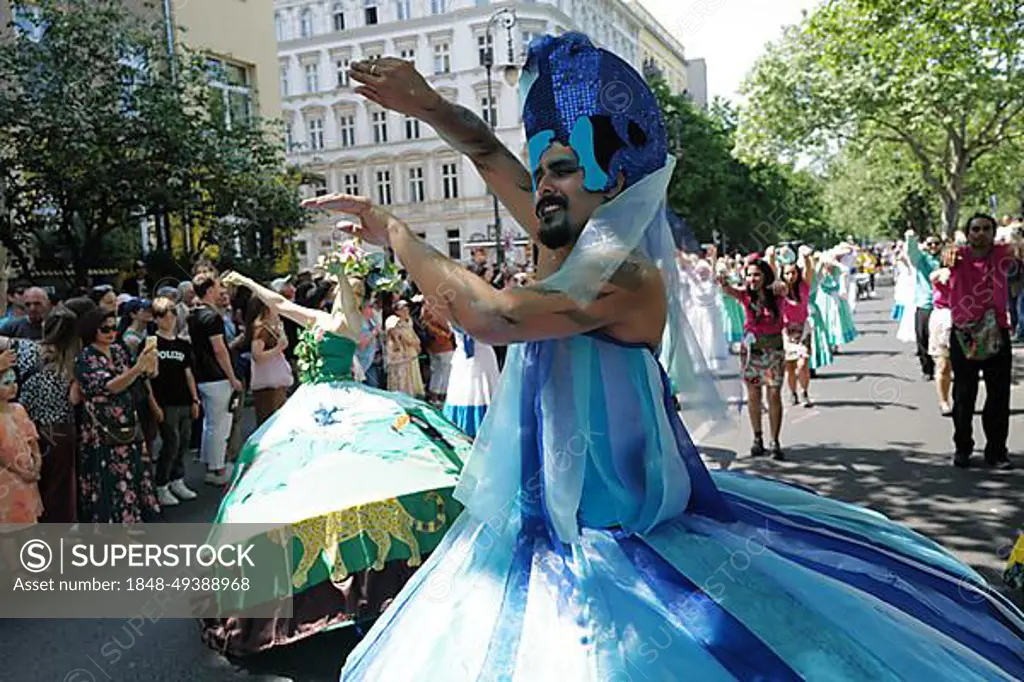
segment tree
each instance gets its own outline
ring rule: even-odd
[[[730,245],[759,251],[780,239],[797,239],[815,241],[825,238],[824,212],[817,180],[809,174],[796,172],[787,166],[770,161],[748,164],[737,159],[734,154],[737,112],[728,102],[719,99],[713,102],[709,114],[697,108],[685,97],[672,94],[662,81],[653,78],[651,84],[662,110],[668,131],[670,146],[676,152],[677,164],[669,190],[669,206],[687,220],[701,241],[711,241],[715,232]]]
[[[117,0],[43,0],[29,8],[20,2],[14,3],[17,39],[0,43],[0,178],[9,211],[0,214],[0,241],[25,271],[32,264],[71,266],[76,281],[84,284],[90,267],[123,265],[139,256],[134,248],[142,221],[153,218],[186,230],[197,227],[205,242],[225,246],[253,231],[257,259],[270,258],[274,243],[303,225],[297,186],[287,180],[281,136],[258,117],[226,116],[211,85],[206,58],[185,50],[172,79],[158,29],[124,10]],[[121,253],[104,247],[123,244]]]
[[[742,124],[743,151],[751,156],[833,151],[851,141],[864,147],[881,142],[899,145],[910,155],[923,182],[942,204],[941,227],[947,235],[955,228],[967,186],[968,173],[980,160],[1005,146],[1018,145],[1024,133],[1024,16],[1021,3],[1013,0],[835,0],[820,7],[797,27],[790,27],[758,62],[743,89],[750,103]]]

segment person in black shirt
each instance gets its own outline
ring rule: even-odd
[[[194,356],[195,377],[204,415],[200,457],[207,467],[206,482],[212,485],[224,485],[231,479],[225,465],[226,454],[233,418],[230,406],[233,394],[242,392],[242,385],[235,374],[230,353],[225,338],[224,320],[217,307],[223,291],[219,278],[205,272],[195,277],[192,284],[199,303],[189,314],[188,325]]]
[[[184,482],[184,456],[190,442],[192,423],[199,415],[199,395],[193,372],[193,355],[191,343],[176,336],[177,306],[171,298],[162,297],[153,301],[152,308],[158,327],[156,334],[159,363],[157,376],[151,379],[152,390],[163,417],[159,427],[162,443],[156,474],[158,500],[161,506],[176,506],[183,500],[194,500],[197,495]]]

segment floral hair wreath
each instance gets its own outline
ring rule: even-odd
[[[402,279],[396,264],[382,252],[368,252],[361,248],[358,238],[340,245],[337,249],[326,255],[321,257],[319,266],[334,276],[363,279],[368,290],[390,292],[401,291]]]

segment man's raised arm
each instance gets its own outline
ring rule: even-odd
[[[352,63],[351,77],[361,84],[355,91],[381,106],[419,119],[433,127],[448,144],[471,160],[490,189],[535,242],[537,242],[538,220],[534,211],[533,183],[530,174],[517,157],[496,136],[489,126],[477,115],[463,106],[450,102],[437,93],[416,70],[412,63],[393,57]]]

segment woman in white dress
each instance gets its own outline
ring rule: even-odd
[[[444,411],[444,415],[470,437],[475,437],[485,416],[500,376],[496,355],[492,347],[467,335],[459,329],[455,329],[456,349],[452,359]]]
[[[714,263],[695,255],[680,252],[677,259],[680,267],[680,278],[683,283],[684,305],[689,315],[689,321],[701,349],[705,362],[710,370],[715,373],[722,373],[729,365],[729,343],[725,329],[722,296],[716,280]]]

